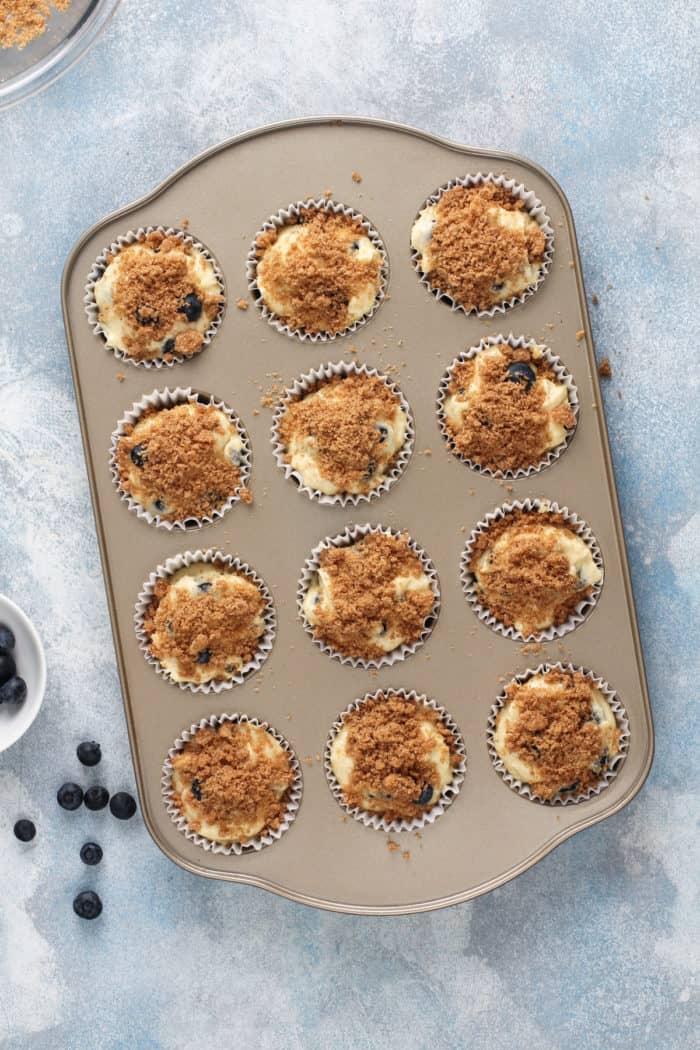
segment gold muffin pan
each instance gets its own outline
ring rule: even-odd
[[[255,885],[317,907],[364,914],[399,914],[428,910],[473,898],[522,872],[575,832],[619,810],[640,790],[652,762],[653,730],[572,215],[560,188],[540,167],[522,158],[463,147],[401,125],[359,118],[316,118],[257,129],[215,147],[181,168],[152,193],[103,220],[84,234],[67,259],[62,286],[63,309],[142,815],[156,843],[175,862],[197,874]],[[412,409],[416,431],[413,457],[388,493],[359,506],[324,506],[309,499],[278,469],[271,442],[272,411],[261,404],[304,372],[338,361],[361,361],[396,380]],[[252,239],[266,217],[293,200],[322,196],[330,188],[334,199],[366,216],[381,237],[390,258],[387,297],[366,326],[326,344],[292,340],[269,325],[255,307],[236,309],[238,298],[248,298],[246,258]],[[154,389],[177,384],[223,400],[244,422],[251,442],[253,505],[236,504],[219,522],[186,532],[156,529],[134,515],[116,493],[109,470],[110,436],[127,409]],[[605,582],[594,610],[572,633],[536,648],[503,637],[477,619],[462,593],[459,558],[475,524],[506,501],[546,498],[568,508],[590,525],[605,559]],[[425,643],[412,655],[378,671],[355,668],[330,658],[306,635],[297,611],[296,590],[306,557],[322,540],[364,523],[408,531],[426,551],[439,576],[440,615]],[[567,450],[544,471],[502,483],[470,469],[451,455],[440,432],[435,403],[441,378],[457,354],[500,332],[538,340],[551,348],[574,378],[580,399],[578,426]],[[426,695],[450,712],[466,748],[466,778],[448,811],[423,831],[386,834],[345,817],[329,787],[323,767],[324,743],[341,712],[366,694],[393,687]],[[201,354],[168,370],[143,370],[107,354],[84,314],[85,281],[96,256],[125,232],[151,225],[181,227],[186,217],[193,237],[211,248],[223,272],[228,298],[220,329]],[[494,768],[487,746],[488,718],[505,680],[547,661],[586,667],[609,682],[627,711],[630,736],[626,759],[604,793],[567,807],[540,806],[510,790]],[[504,176],[526,186],[543,203],[555,233],[550,273],[527,301],[487,319],[451,310],[422,286],[411,260],[410,227],[427,196],[452,178],[481,172]],[[134,628],[134,607],[144,580],[170,557],[212,547],[254,566],[271,590],[278,620],[273,649],[259,672],[220,694],[193,694],[166,681],[144,660]],[[179,831],[162,802],[161,773],[167,753],[184,730],[205,717],[236,713],[268,722],[284,735],[299,758],[304,780],[300,809],[288,832],[264,850],[238,856],[206,851]]]

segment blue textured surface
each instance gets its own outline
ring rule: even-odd
[[[698,531],[697,351],[689,332],[698,296],[692,281],[698,236],[696,188],[698,129],[693,100],[693,5],[603,2],[550,4],[318,2],[192,3],[187,0],[124,0],[111,26],[84,61],[45,93],[0,118],[0,587],[32,616],[46,644],[50,690],[37,722],[18,746],[0,756],[0,1041],[5,1048],[97,1048],[451,1048],[684,1048],[696,1043],[698,1022],[697,793],[692,770],[697,748],[697,673]],[[66,253],[82,231],[102,215],[141,195],[196,152],[233,133],[270,121],[327,112],[360,113],[404,121],[470,144],[522,153],[543,164],[565,187],[575,214],[588,290],[601,296],[591,315],[598,354],[609,356],[615,373],[604,392],[656,724],[657,756],[647,787],[625,811],[569,841],[515,882],[470,904],[427,916],[384,920],[322,914],[250,888],[209,882],[179,870],[157,851],[139,819],[121,826],[102,812],[77,822],[55,806],[55,787],[76,773],[75,744],[86,736],[101,739],[106,757],[99,772],[112,790],[132,787],[132,775],[59,305],[59,280]],[[93,883],[106,909],[96,923],[80,923],[69,907],[74,891]],[[86,827],[104,846],[106,860],[91,874],[77,857]],[[11,836],[14,819],[27,813],[39,824],[36,844],[23,848]]]

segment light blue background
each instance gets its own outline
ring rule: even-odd
[[[194,3],[190,0],[124,0],[108,30],[84,61],[48,91],[0,117],[0,589],[24,606],[44,637],[49,665],[49,691],[39,719],[20,744],[0,756],[0,1035],[3,1047],[83,1050],[121,1048],[449,1048],[463,1046],[549,1050],[642,1047],[686,1050],[697,1038],[697,769],[697,642],[690,639],[700,589],[698,547],[697,318],[698,138],[691,41],[697,30],[697,5],[563,0],[555,5],[355,0],[345,3]],[[404,121],[466,143],[521,153],[539,162],[560,181],[574,208],[588,290],[601,296],[591,313],[598,354],[611,357],[615,377],[603,387],[656,723],[657,756],[647,787],[628,809],[569,841],[518,880],[475,902],[436,914],[391,920],[352,918],[317,912],[250,888],[210,882],[180,871],[156,850],[139,818],[121,826],[104,813],[75,818],[55,806],[56,787],[77,773],[73,747],[84,736],[100,739],[106,757],[98,772],[112,790],[134,787],[59,305],[59,280],[66,253],[82,231],[101,216],[141,195],[198,151],[232,134],[269,121],[328,112],[365,114]],[[106,907],[96,923],[79,922],[70,910],[73,893],[92,882]],[[88,830],[104,845],[105,861],[91,874],[76,855]],[[39,824],[37,843],[24,849],[12,838],[12,822],[26,812]]]

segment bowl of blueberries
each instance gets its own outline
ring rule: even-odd
[[[44,697],[46,682],[46,663],[42,643],[31,621],[18,606],[4,595],[0,595],[0,752],[7,749],[20,739],[36,718]]]

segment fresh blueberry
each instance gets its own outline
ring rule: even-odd
[[[208,664],[211,658],[211,651],[207,649],[202,649],[198,654],[196,663],[205,665]]]
[[[202,581],[197,585],[200,592],[205,593],[210,592],[212,585],[211,581]]]
[[[130,458],[134,465],[139,468],[143,468],[146,461],[146,446],[143,444],[138,444],[130,451]]]
[[[137,806],[133,797],[128,792],[118,792],[112,796],[109,803],[110,811],[117,819],[124,820],[128,820],[135,814]]]
[[[158,315],[151,312],[148,307],[141,308],[137,306],[135,314],[136,318],[138,324],[143,326],[154,325],[158,324],[160,320]]]
[[[2,685],[16,674],[16,666],[14,658],[10,652],[5,650],[0,650],[0,685]]]
[[[191,783],[191,790],[194,797],[200,802],[202,798],[201,787],[201,783],[198,778],[194,778]]]
[[[25,681],[20,677],[16,675],[6,681],[0,688],[0,704],[7,703],[18,705],[22,703],[25,699],[27,694],[27,687]]]
[[[101,760],[101,748],[98,742],[92,741],[82,741],[77,748],[77,756],[80,762],[85,766],[92,767],[98,764]]]
[[[536,374],[534,369],[528,363],[521,361],[510,362],[507,368],[506,380],[525,385],[526,392],[529,392],[536,379]]]
[[[93,866],[99,864],[103,856],[102,848],[97,843],[91,842],[87,842],[80,848],[80,858],[86,865]]]
[[[433,796],[433,789],[431,785],[427,783],[423,788],[416,802],[417,805],[427,805],[431,800]]]
[[[172,353],[175,349],[175,338],[167,338],[162,345],[162,353]]]
[[[377,426],[380,436],[379,440],[380,444],[384,443],[388,435],[388,428],[382,424],[378,424]]]
[[[0,623],[0,649],[7,650],[12,650],[15,646],[15,637],[11,629],[3,623]]]
[[[197,321],[201,315],[202,309],[202,302],[197,295],[193,293],[189,293],[184,299],[182,305],[178,308],[178,312],[184,314],[187,320],[191,322]]]
[[[96,918],[102,913],[102,903],[98,895],[94,891],[89,890],[80,892],[73,901],[73,909],[76,915],[81,918],[91,920]]]
[[[83,789],[78,785],[71,782],[67,782],[60,787],[57,793],[57,800],[59,805],[66,810],[73,811],[79,808],[83,801]]]
[[[17,839],[26,843],[34,839],[36,832],[36,828],[33,822],[27,819],[19,819],[14,826],[14,833]]]
[[[102,786],[95,785],[88,788],[84,795],[84,804],[90,810],[95,811],[103,809],[108,803],[109,799],[109,792]]]

